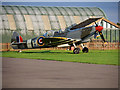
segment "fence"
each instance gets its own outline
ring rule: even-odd
[[[117,42],[113,43],[107,42],[109,43],[105,44],[101,42],[90,42],[83,44],[90,49],[95,50],[107,50],[116,49],[120,49],[120,43]],[[0,43],[0,51],[13,51],[13,50],[10,45],[10,43]],[[47,49],[52,50],[60,49],[64,50],[69,49],[69,47],[65,48],[62,48],[57,47],[53,48],[40,48],[39,50],[43,49],[44,50],[49,50]],[[77,46],[80,47],[81,49],[81,46]]]
[[[10,51],[8,50],[12,49],[10,45],[10,43],[0,43],[0,51]]]
[[[118,49],[120,48],[120,44],[119,46],[120,43],[116,42],[118,43],[110,43],[110,42],[105,44],[100,42],[94,43],[96,42],[92,42],[84,44],[90,49],[95,50],[105,50]]]

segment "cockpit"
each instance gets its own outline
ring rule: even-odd
[[[61,30],[57,31],[49,30],[51,31],[47,31],[43,36],[47,38],[56,36],[60,36],[58,35],[64,32]]]
[[[54,32],[56,31],[51,30],[49,31],[48,31],[42,36],[47,37],[53,37],[54,36]]]

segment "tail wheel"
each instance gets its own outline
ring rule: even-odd
[[[19,53],[23,52],[21,51],[23,50],[18,50]]]
[[[75,48],[73,51],[74,54],[79,54],[80,48]]]
[[[82,49],[83,53],[88,53],[88,51],[89,51],[87,47],[85,47]]]

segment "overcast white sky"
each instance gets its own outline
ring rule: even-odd
[[[119,2],[120,0],[0,0],[3,2]]]

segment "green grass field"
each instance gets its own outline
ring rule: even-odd
[[[82,53],[82,51],[78,54],[73,54],[73,52],[72,51],[58,50],[25,50],[27,51],[22,51],[22,53],[19,53],[16,51],[2,52],[2,57],[6,57],[19,58],[36,59],[47,60],[54,60],[59,61],[74,62],[84,63],[97,64],[113,65],[118,65],[118,50],[90,50],[89,53]]]

